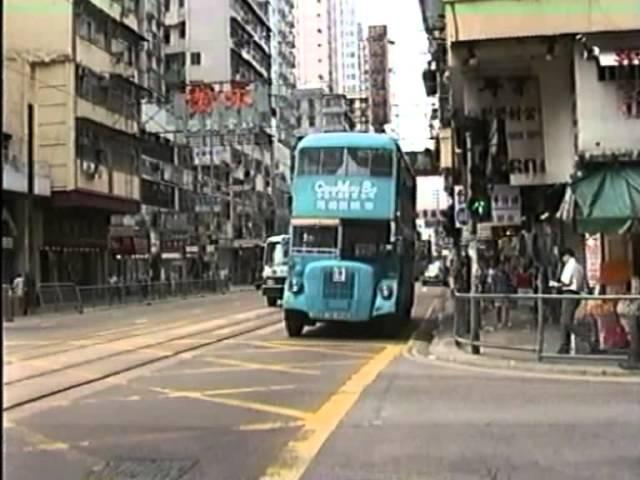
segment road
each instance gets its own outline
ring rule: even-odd
[[[77,317],[59,317],[5,327],[5,407],[15,405],[5,413],[5,472],[8,479],[192,479],[410,479],[537,479],[636,478],[640,467],[640,384],[609,381],[595,382],[503,374],[453,366],[410,357],[404,350],[411,332],[407,329],[394,339],[374,337],[361,328],[318,327],[298,339],[287,339],[277,309],[267,309],[255,291]],[[414,313],[416,320],[422,318],[443,293],[431,290],[420,294]],[[144,472],[137,477],[107,476],[108,469]]]

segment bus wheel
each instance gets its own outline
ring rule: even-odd
[[[266,297],[268,307],[275,307],[277,304],[277,298],[275,297]]]
[[[304,323],[301,315],[297,312],[289,311],[285,311],[285,325],[287,333],[289,337],[298,337],[302,334],[304,327]]]

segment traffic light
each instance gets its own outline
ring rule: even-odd
[[[474,219],[478,222],[490,222],[492,217],[491,206],[491,195],[489,189],[487,174],[484,162],[478,162],[471,167],[470,172],[470,194],[467,203],[467,208]]]

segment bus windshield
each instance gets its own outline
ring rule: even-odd
[[[275,266],[282,265],[286,264],[288,257],[288,247],[287,243],[279,242],[271,242],[267,243],[265,247],[265,251],[264,264],[268,266]]]
[[[393,173],[393,150],[384,149],[329,147],[322,147],[320,148],[303,148],[298,153],[298,175],[323,175],[356,176],[391,177]]]
[[[342,227],[343,231],[342,238],[341,254],[343,258],[350,259],[375,259],[383,255],[390,238],[390,223],[377,221],[360,221],[354,220],[344,222]]]
[[[334,226],[303,226],[293,228],[293,248],[310,249],[336,249],[338,245],[338,228]]]

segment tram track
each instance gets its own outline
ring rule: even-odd
[[[75,362],[54,368],[49,368],[4,382],[4,391],[5,402],[3,412],[14,410],[69,391],[93,384],[164,361],[268,328],[281,322],[281,312],[264,311],[258,316],[259,310],[238,315],[234,317],[246,317],[234,321],[221,324],[217,323],[208,327],[154,341],[144,342],[138,346]],[[196,342],[187,346],[178,346],[165,352],[158,352],[157,348],[192,339]],[[206,334],[208,339],[196,340]],[[253,320],[247,320],[247,316],[254,316]]]
[[[151,328],[173,328],[204,320],[211,320],[211,312],[203,313],[190,316],[188,320],[177,321],[170,319],[157,322],[149,321],[132,325],[126,324],[114,329],[103,331],[87,331],[73,337],[57,338],[40,345],[37,340],[32,344],[25,342],[26,346],[5,351],[5,358],[4,365],[7,366],[21,362],[43,358],[47,356],[70,352],[80,349],[102,344],[121,339],[147,334]],[[225,312],[219,313],[216,317],[232,315],[246,311],[246,304],[237,304],[224,308]],[[157,312],[142,311],[144,319]],[[95,341],[87,342],[87,337],[96,337]],[[209,305],[202,305],[198,310],[209,308]],[[64,348],[55,349],[59,346],[64,346]],[[77,344],[83,342],[81,346]]]
[[[191,317],[187,320],[162,322],[156,324],[152,322],[128,326],[105,332],[98,332],[75,338],[54,341],[35,349],[37,351],[32,355],[23,356],[15,355],[27,350],[35,350],[32,348],[25,348],[13,355],[9,360],[4,362],[5,366],[15,365],[24,362],[41,359],[66,353],[75,352],[80,350],[103,345],[122,340],[145,336],[151,334],[154,327],[162,330],[162,331],[173,330],[204,321],[209,321],[217,319],[223,319],[225,316],[234,315],[242,312],[247,307],[239,306],[238,307],[212,318],[210,313],[205,313]],[[86,341],[87,336],[96,337],[94,341]],[[61,345],[65,346],[65,348],[55,349],[49,349]],[[82,345],[77,343],[82,341]]]

